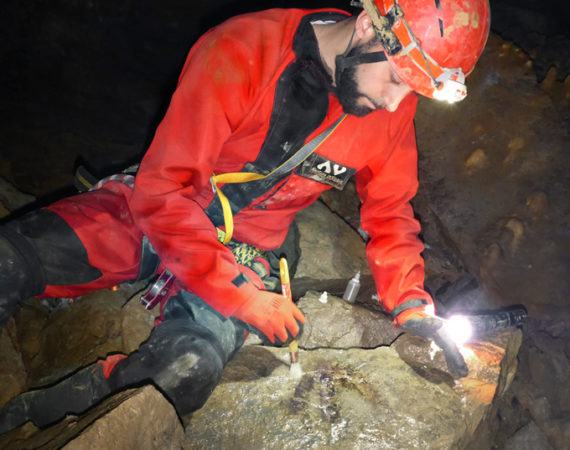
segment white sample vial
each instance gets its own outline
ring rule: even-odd
[[[350,303],[354,303],[357,295],[360,288],[360,271],[358,271],[354,277],[348,282],[346,289],[343,296],[343,300],[344,300]]]

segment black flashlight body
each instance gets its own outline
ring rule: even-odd
[[[507,309],[500,310],[489,313],[473,314],[467,315],[468,319],[472,325],[474,333],[479,335],[487,333],[497,329],[502,329],[512,327],[522,327],[526,321],[527,313],[526,309],[523,307],[515,307]]]

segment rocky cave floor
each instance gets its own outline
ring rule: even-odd
[[[530,312],[518,357],[518,369],[507,393],[495,401],[493,415],[481,433],[482,448],[537,449],[570,449],[570,368],[570,311],[566,297],[570,287],[569,192],[570,77],[568,36],[553,26],[552,14],[556,12],[555,3],[537,13],[536,1],[516,2],[491,2],[494,12],[493,35],[481,61],[468,83],[470,94],[464,105],[451,110],[420,101],[416,123],[420,156],[420,190],[413,204],[423,229],[428,287],[435,296],[444,315],[458,310],[496,308],[523,303]],[[81,8],[73,2],[62,0],[40,11],[13,1],[6,4],[12,35],[18,37],[2,44],[6,67],[3,74],[5,94],[2,127],[3,143],[0,153],[0,199],[5,215],[38,198],[41,204],[70,193],[74,169],[80,161],[102,177],[140,156],[165,108],[190,41],[219,18],[213,5],[196,14],[173,2],[172,8],[147,6],[143,12],[128,3],[122,9],[95,2]],[[330,193],[319,200],[355,230],[359,228],[353,187],[342,193]],[[340,285],[316,274],[307,275],[303,282],[334,293]],[[225,6],[223,17],[242,11],[232,2],[217,2]],[[53,315],[58,311],[54,304],[45,304]]]

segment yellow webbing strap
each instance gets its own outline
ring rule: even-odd
[[[285,162],[269,173],[265,175],[251,172],[238,172],[218,174],[218,175],[213,174],[211,178],[212,185],[219,198],[222,208],[225,227],[225,235],[222,241],[223,244],[227,244],[232,238],[234,226],[231,208],[229,201],[217,184],[230,184],[243,183],[258,180],[282,173],[292,170],[301,163],[322,144],[327,137],[331,134],[346,117],[345,114],[318,136],[305,145]],[[218,228],[219,238],[221,233]],[[304,150],[307,154],[302,154]]]
[[[92,183],[85,178],[78,170],[75,175],[76,178],[80,184],[84,186],[87,190],[91,189],[93,187],[93,183]]]
[[[227,184],[231,184],[247,182],[265,178],[275,172],[275,171],[265,175],[249,172],[241,172],[227,173],[216,175],[212,175],[211,180],[217,194],[221,203],[225,227],[225,233],[222,242],[223,244],[227,244],[231,240],[233,233],[233,217],[229,201],[218,185],[218,183]]]

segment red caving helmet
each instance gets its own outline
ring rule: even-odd
[[[472,71],[484,48],[488,37],[490,25],[490,10],[488,0],[361,0],[361,4],[372,21],[389,60],[399,77],[414,91],[427,97],[452,103],[463,99],[466,95],[465,77]]]

